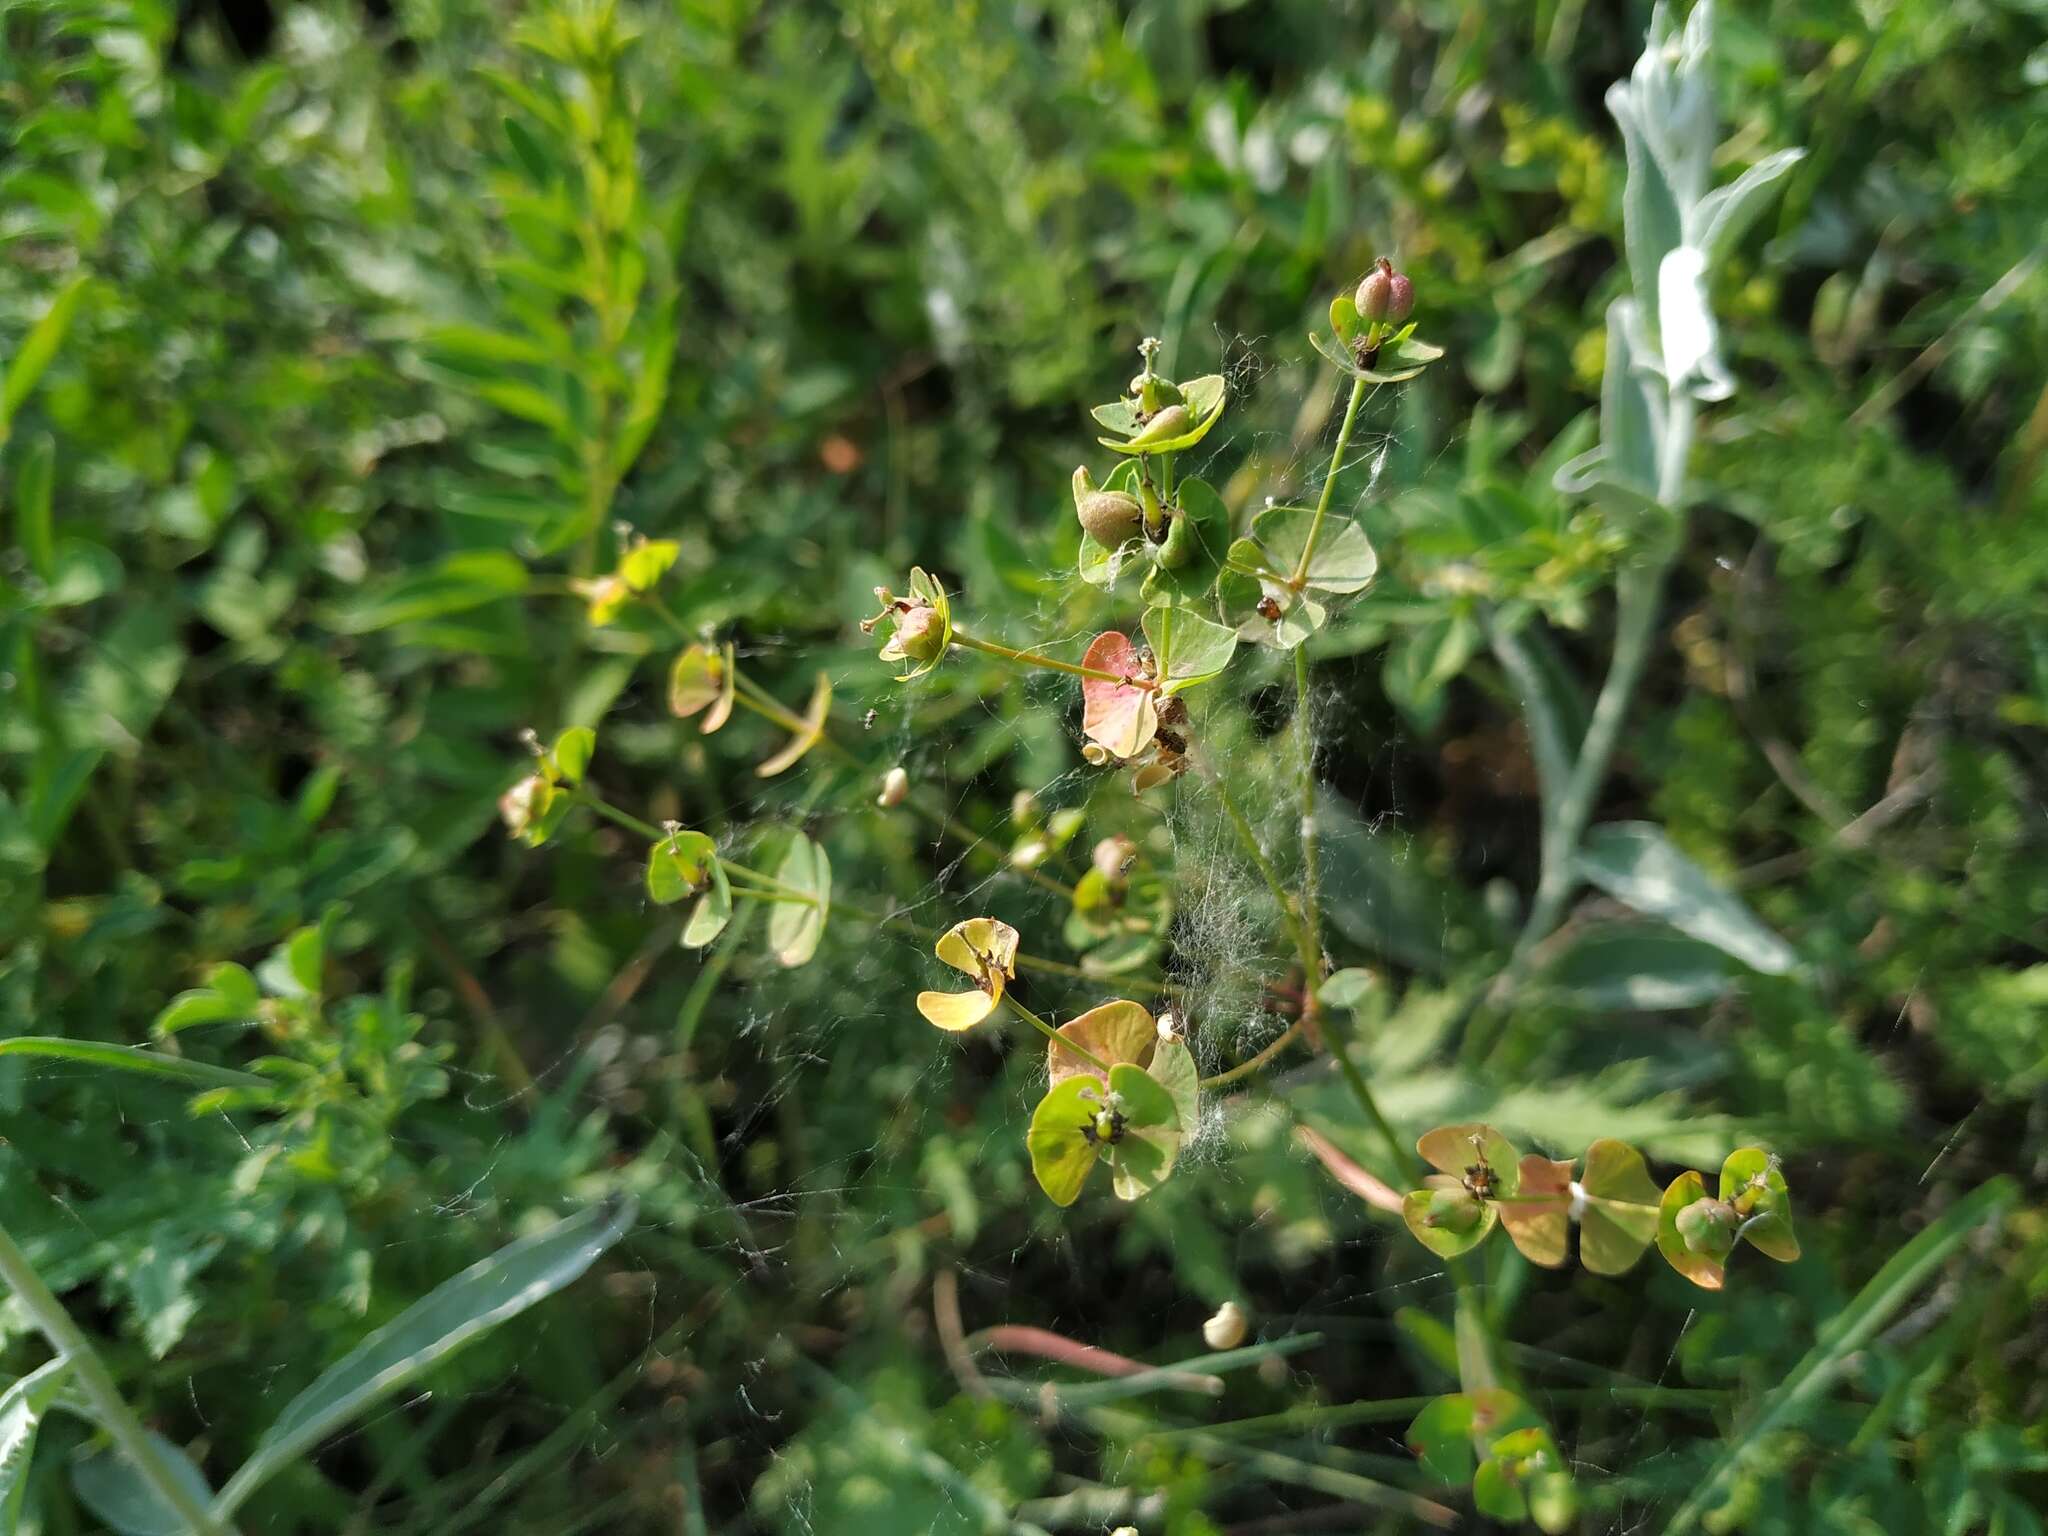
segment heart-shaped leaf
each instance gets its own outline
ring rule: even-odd
[[[1354,594],[1370,584],[1377,572],[1377,554],[1363,530],[1349,517],[1325,515],[1318,530],[1313,509],[1277,505],[1260,512],[1252,521],[1251,532],[1264,554],[1263,564],[1270,570],[1293,576],[1297,573],[1309,589],[1340,596]],[[1315,543],[1304,566],[1302,558],[1313,533]]]
[[[712,838],[699,831],[677,829],[651,847],[645,874],[646,889],[650,899],[658,904],[671,904],[704,890],[709,880],[709,870],[716,862],[716,847]]]
[[[1658,1234],[1660,1194],[1636,1148],[1610,1137],[1595,1141],[1586,1152],[1580,1239],[1581,1261],[1590,1273],[1618,1275],[1632,1268]]]
[[[1143,621],[1143,631],[1152,649],[1164,693],[1171,695],[1212,679],[1224,670],[1237,646],[1237,635],[1231,630],[1210,621],[1183,607],[1156,607],[1148,610]]]
[[[1112,1067],[1124,1063],[1142,1066],[1149,1062],[1160,1040],[1154,1017],[1142,1006],[1130,1000],[1113,1000],[1091,1009],[1058,1028],[1056,1033]],[[1081,1056],[1048,1041],[1047,1067],[1050,1079],[1054,1084],[1076,1075],[1093,1077],[1100,1083],[1103,1076]]]
[[[1555,1161],[1531,1152],[1519,1161],[1516,1193],[1498,1201],[1500,1219],[1517,1249],[1534,1264],[1555,1268],[1563,1266],[1568,1255],[1573,1161]]]
[[[1133,758],[1152,742],[1158,726],[1154,690],[1138,681],[1120,683],[1092,676],[1083,680],[1083,727],[1086,735],[1118,758]],[[1127,636],[1114,630],[1096,636],[1083,658],[1084,667],[1134,679],[1144,679],[1143,660]]]
[[[1742,1221],[1739,1234],[1766,1256],[1781,1262],[1795,1262],[1802,1252],[1793,1229],[1789,1190],[1776,1158],[1761,1148],[1739,1148],[1725,1160],[1719,1179],[1720,1199],[1734,1206]]]
[[[692,949],[703,948],[715,940],[729,922],[732,911],[732,898],[729,883],[722,867],[715,859],[708,868],[710,885],[699,898],[684,926],[680,939],[682,947]]]

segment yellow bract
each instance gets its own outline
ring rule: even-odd
[[[976,988],[956,993],[923,991],[917,997],[918,1011],[935,1027],[960,1032],[977,1024],[994,1012],[1002,997],[1006,981],[1014,976],[1019,935],[1013,927],[994,918],[980,917],[959,922],[938,939],[934,952],[940,960],[976,980]]]

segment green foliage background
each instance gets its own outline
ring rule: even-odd
[[[1256,1437],[1156,1433],[1304,1405],[1426,1396],[1455,1381],[1439,1266],[1307,1161],[1275,1111],[1248,1113],[1156,1197],[1054,1214],[1031,1186],[1021,1146],[1037,1052],[938,1039],[909,1005],[935,973],[923,946],[837,920],[816,963],[785,973],[754,944],[689,956],[640,890],[640,845],[596,822],[528,851],[496,825],[528,729],[599,726],[595,779],[614,801],[749,848],[807,817],[847,895],[939,926],[989,907],[1054,954],[1063,905],[1001,867],[1013,790],[1091,807],[1086,843],[1137,815],[1077,770],[1071,691],[965,657],[899,691],[852,626],[914,560],[946,573],[960,611],[1014,643],[1093,632],[1117,611],[1074,582],[1067,479],[1148,333],[1175,375],[1226,371],[1237,395],[1207,473],[1239,513],[1316,469],[1332,396],[1303,331],[1379,251],[1397,252],[1446,358],[1368,423],[1389,460],[1363,517],[1382,553],[1381,585],[1315,645],[1339,960],[1383,971],[1371,1066],[1403,1127],[1480,1116],[1560,1153],[1604,1133],[1704,1166],[1747,1135],[1786,1155],[1808,1257],[1708,1297],[1650,1265],[1618,1283],[1489,1260],[1486,1303],[1524,1385],[1579,1465],[1586,1531],[1655,1529],[1887,1256],[1987,1176],[2015,1174],[2023,1196],[1744,1464],[1726,1518],[1755,1532],[2038,1532],[2048,1491],[2048,858],[2048,390],[2048,13],[2034,0],[1801,1],[1722,14],[1723,177],[1778,147],[1810,150],[1715,292],[1741,393],[1711,416],[1695,474],[1706,490],[1601,819],[1654,819],[1801,951],[1798,979],[1712,973],[1687,1010],[1623,1010],[1606,971],[1562,972],[1478,1049],[1445,1045],[1458,990],[1496,968],[1535,867],[1534,775],[1481,620],[1493,601],[1531,600],[1560,627],[1559,664],[1598,678],[1615,541],[1549,479],[1596,402],[1625,171],[1600,91],[1630,66],[1649,16],[1642,6],[901,0],[624,7],[617,67],[575,83],[599,11],[294,5],[236,39],[215,13],[134,0],[0,2],[0,356],[7,360],[0,600],[0,1032],[131,1042],[222,961],[280,983],[261,1029],[199,1019],[172,1048],[232,1066],[269,1051],[302,1064],[288,1101],[194,1115],[166,1088],[0,1060],[0,1216],[108,1345],[130,1398],[220,1479],[294,1391],[376,1324],[545,1215],[636,1192],[641,1225],[596,1274],[460,1355],[409,1398],[264,1489],[244,1527],[269,1532],[1098,1530],[1120,1521],[1187,1536],[1344,1496],[1333,1475],[1421,1488],[1393,1420]],[[1317,1329],[1326,1342],[1206,1403],[1167,1393],[1066,1422],[963,1395],[931,1329],[931,1281],[957,1270],[968,1324],[1033,1323],[1158,1362],[1198,1353],[1201,1318],[1239,1297],[1267,1336]],[[748,718],[708,740],[662,706],[673,634],[644,615],[593,629],[568,580],[609,567],[619,522],[683,546],[663,594],[682,625],[735,635],[747,669],[794,707],[826,667],[851,755],[756,779],[777,733]],[[1270,937],[1214,824],[1177,808],[1181,964],[1215,1060],[1256,1038],[1255,982],[1231,961]],[[1217,737],[1261,814],[1284,826],[1270,683],[1256,672]],[[878,772],[895,761],[979,843],[871,807]],[[1365,1162],[1375,1150],[1321,1075],[1305,1070],[1288,1102]],[[43,1531],[95,1529],[72,1499],[53,1427],[30,1500]],[[310,986],[263,960],[306,926],[324,933]],[[1101,992],[1038,982],[1033,1005],[1065,1014]],[[1704,1388],[1672,1406],[1624,1405],[1609,1388]],[[1359,1508],[1349,1529],[1410,1529],[1412,1515]],[[14,1370],[45,1357],[7,1309]]]

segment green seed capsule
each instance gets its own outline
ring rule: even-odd
[[[1106,549],[1114,550],[1137,533],[1142,520],[1142,508],[1136,498],[1121,492],[1097,491],[1086,496],[1077,503],[1078,520],[1091,538]]]
[[[1199,539],[1193,527],[1193,520],[1184,513],[1176,510],[1169,520],[1165,538],[1157,553],[1157,563],[1167,569],[1177,569],[1187,564],[1199,546]]]
[[[1186,434],[1195,424],[1186,407],[1181,405],[1170,405],[1159,411],[1131,441],[1131,446],[1143,446],[1165,442]]]
[[[1676,1229],[1690,1251],[1717,1262],[1725,1258],[1734,1246],[1735,1232],[1739,1219],[1731,1206],[1714,1198],[1700,1198],[1680,1210],[1675,1219]]]

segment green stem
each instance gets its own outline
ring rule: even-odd
[[[601,817],[623,828],[646,838],[651,842],[659,842],[669,836],[664,830],[626,812],[611,804],[586,786],[577,786],[573,793],[573,798],[585,805]]]
[[[1355,378],[1347,407],[1335,445],[1329,470],[1324,481],[1309,531],[1290,584],[1298,591],[1303,585],[1327,514],[1367,388],[1365,379]]]
[[[1105,670],[1064,662],[1039,653],[1022,651],[967,634],[956,627],[951,633],[951,641],[954,645],[996,656],[1018,664],[1033,666],[1094,680],[1110,682],[1132,687],[1147,688],[1153,686],[1145,680]]]
[[[1306,1013],[1289,1025],[1285,1031],[1252,1057],[1234,1067],[1210,1077],[1201,1079],[1199,1086],[1204,1090],[1215,1090],[1257,1072],[1300,1036],[1307,1022]]]
[[[1319,854],[1315,819],[1316,795],[1307,656],[1305,646],[1296,646],[1294,653],[1297,704],[1294,723],[1297,742],[1300,804],[1300,831],[1303,859],[1303,927],[1307,942],[1305,988],[1312,998],[1323,977],[1320,949]]]
[[[1075,1042],[1061,1035],[1051,1026],[1006,993],[1002,1000],[1012,1011],[1035,1028],[1054,1044],[1082,1060],[1106,1078],[1111,1069],[1109,1064]]]
[[[1196,753],[1193,760],[1205,780],[1214,790],[1239,841],[1275,900],[1281,922],[1304,967],[1305,986],[1312,988],[1315,950],[1300,922],[1293,899],[1286,890],[1276,870],[1265,854],[1254,829],[1231,793],[1225,778],[1210,765],[1202,754]]]
[[[204,1508],[166,1460],[123,1397],[96,1350],[5,1228],[0,1226],[0,1276],[51,1345],[68,1361],[97,1419],[155,1495],[197,1536],[224,1536],[233,1529]]]

